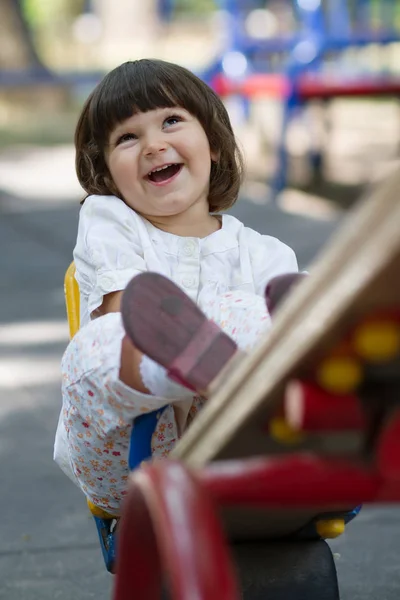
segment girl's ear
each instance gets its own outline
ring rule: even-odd
[[[112,195],[119,196],[119,193],[110,175],[106,174],[108,175],[105,175],[103,180],[106,187]]]
[[[220,152],[219,150],[217,151],[211,151],[210,153],[211,161],[215,163],[218,163],[220,158]]]

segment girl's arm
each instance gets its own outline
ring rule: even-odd
[[[77,240],[74,250],[74,258],[76,270],[76,278],[78,282],[81,296],[81,314],[82,324],[86,324],[89,319],[110,312],[119,312],[118,292],[123,291],[131,278],[139,273],[147,270],[143,254],[143,245],[142,241],[144,224],[141,219],[119,199],[115,197],[89,196],[81,209],[79,220]]]

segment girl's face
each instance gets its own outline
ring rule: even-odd
[[[196,211],[206,209],[208,214],[208,198],[211,160],[216,158],[211,152],[206,134],[200,122],[182,107],[154,109],[144,113],[137,113],[122,123],[117,125],[110,135],[106,159],[109,170],[114,183],[128,205],[149,220],[159,217],[174,217],[185,214],[197,214]]]

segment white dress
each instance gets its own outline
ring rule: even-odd
[[[264,292],[268,280],[277,275],[298,270],[295,254],[289,247],[273,237],[262,235],[245,226],[233,216],[223,215],[221,229],[204,238],[181,237],[159,230],[114,196],[90,196],[82,206],[74,256],[81,303],[81,329],[70,343],[63,358],[62,373],[63,406],[56,437],[55,459],[62,469],[77,482],[91,501],[112,513],[118,513],[121,500],[125,493],[128,470],[127,458],[133,419],[140,414],[159,409],[172,401],[164,398],[143,394],[124,385],[118,378],[119,371],[121,342],[124,332],[119,312],[90,321],[90,314],[102,304],[103,296],[114,291],[123,290],[132,277],[143,271],[154,271],[167,276],[183,289],[200,307],[208,317],[216,322],[245,350],[252,348],[271,325],[265,305]],[[188,393],[188,407],[182,424],[176,404],[169,404],[160,417],[152,441],[152,454],[166,457],[205,400]]]

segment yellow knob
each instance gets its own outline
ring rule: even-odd
[[[324,520],[317,521],[316,526],[317,533],[324,539],[333,539],[339,536],[344,533],[345,529],[345,523],[344,519],[330,519]]]
[[[276,441],[289,445],[301,443],[305,439],[305,435],[293,429],[287,422],[284,418],[280,417],[272,418],[269,424],[269,433],[272,438]]]
[[[373,362],[383,362],[389,360],[398,354],[400,350],[400,326],[397,322],[383,321],[375,321],[373,322],[367,322],[359,326],[355,332],[353,340],[355,350],[363,359]]]
[[[317,371],[317,381],[323,388],[335,394],[344,394],[352,392],[361,383],[363,375],[363,371],[361,363],[353,357],[348,356],[346,357],[332,357],[327,359],[321,363]]]
[[[108,513],[87,499],[87,504],[90,511],[93,516],[104,519],[111,519],[115,518],[114,516]]]

